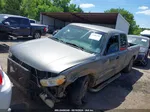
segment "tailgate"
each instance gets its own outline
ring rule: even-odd
[[[8,65],[7,70],[7,72],[8,76],[14,80],[18,83],[25,88],[28,88],[29,86],[30,72],[30,71],[19,64],[12,60],[13,59],[8,58],[8,62],[7,67]]]

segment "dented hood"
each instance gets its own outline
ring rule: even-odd
[[[71,67],[86,61],[89,61],[93,56],[94,58],[94,54],[91,54],[78,49],[70,46],[63,43],[58,42],[49,38],[42,38],[44,39],[39,39],[33,40],[20,44],[13,46],[10,48],[10,52],[17,58],[23,62],[31,66],[36,69],[40,70],[41,71],[46,71],[50,72],[59,73],[64,70]]]

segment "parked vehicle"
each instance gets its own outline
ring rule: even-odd
[[[6,111],[9,109],[11,100],[12,90],[12,86],[10,81],[8,77],[2,69],[1,65],[0,68],[0,111],[3,111],[1,110]]]
[[[55,103],[61,101],[61,99],[67,96],[72,104],[78,105],[82,105],[88,88],[92,91],[98,91],[109,83],[116,79],[121,74],[115,75],[122,71],[126,72],[130,72],[132,68],[133,62],[136,58],[138,54],[139,48],[137,45],[128,47],[127,37],[125,33],[121,31],[104,27],[93,25],[84,24],[78,23],[73,23],[61,29],[53,38],[45,38],[41,39],[33,40],[14,46],[10,48],[10,53],[8,59],[8,73],[11,78],[16,82],[19,88],[24,88],[24,91],[32,96],[36,94],[36,95],[41,97],[41,98],[49,107],[53,107]]]
[[[34,38],[39,38],[42,36],[40,35],[45,35],[47,31],[48,30],[46,25],[37,24],[33,23],[30,23],[30,20],[28,18],[20,16],[12,15],[4,14],[0,14],[0,33],[5,33],[9,35],[16,36],[21,36],[26,37],[30,36]]]
[[[150,45],[150,39],[148,37],[133,35],[128,35],[128,41],[130,45],[139,45],[140,47],[139,53],[137,58],[135,62],[140,62],[143,66],[147,66],[148,64],[148,57]]]
[[[141,32],[140,35],[143,36],[150,38],[150,30],[145,30]]]

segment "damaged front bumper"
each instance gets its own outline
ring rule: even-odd
[[[7,66],[8,65],[7,69],[8,71],[7,70],[8,75],[10,78],[10,79],[16,87],[20,89],[24,94],[28,96],[29,95],[31,95],[32,98],[32,94],[29,93],[33,93],[33,92],[37,94],[37,96],[41,96],[40,97],[49,107],[53,108],[55,103],[55,102],[59,102],[60,100],[55,96],[53,91],[50,91],[53,89],[48,89],[48,87],[43,87],[42,85],[42,87],[36,82],[35,81],[37,80],[33,78],[35,78],[29,70],[19,64],[13,60],[9,58],[8,57],[8,62]]]

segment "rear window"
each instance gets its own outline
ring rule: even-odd
[[[27,19],[21,19],[21,25],[29,26],[29,20]]]
[[[34,20],[30,20],[30,23],[36,23],[36,21]]]

